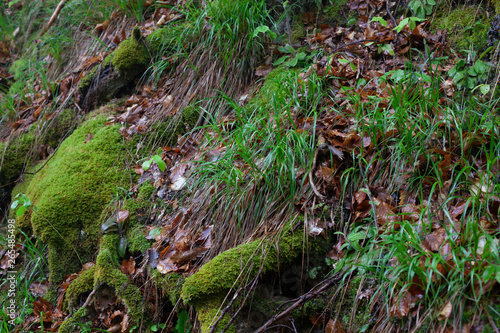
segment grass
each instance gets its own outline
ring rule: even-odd
[[[466,323],[461,320],[464,312],[469,310],[477,315],[487,307],[492,285],[499,278],[498,233],[487,226],[492,214],[490,208],[500,193],[500,187],[493,170],[497,168],[500,151],[500,138],[498,131],[498,117],[490,104],[481,104],[476,96],[469,96],[465,103],[451,102],[445,106],[440,104],[436,86],[441,78],[434,76],[428,84],[419,84],[413,81],[398,84],[392,89],[391,104],[385,108],[379,99],[370,104],[360,104],[358,95],[351,96],[358,131],[371,138],[375,151],[362,151],[353,157],[352,166],[344,171],[343,183],[351,182],[350,187],[344,186],[344,196],[353,197],[353,191],[363,187],[373,189],[383,186],[396,199],[396,212],[390,213],[397,221],[384,226],[378,237],[372,235],[378,219],[368,218],[361,222],[352,221],[347,236],[355,239],[360,236],[359,229],[368,223],[370,230],[361,245],[345,244],[345,248],[351,251],[337,267],[354,269],[376,281],[377,288],[372,303],[384,306],[379,315],[405,318],[409,311],[400,311],[399,306],[408,306],[408,295],[414,296],[415,309],[420,308],[421,316],[417,321],[408,317],[410,327],[428,330],[438,322],[440,312],[449,301],[453,310],[445,320],[451,327],[462,328]],[[426,242],[430,234],[440,228],[444,231],[444,242],[431,252]],[[411,212],[404,212],[401,205],[418,206],[416,220]],[[394,322],[385,321],[377,324],[378,329],[394,328]],[[460,215],[453,211],[461,202],[466,207]],[[371,216],[378,215],[372,206]]]
[[[235,101],[225,97],[231,110],[230,117],[233,121],[224,125],[219,124],[214,116],[208,128],[204,149],[207,153],[204,159],[199,161],[194,172],[196,180],[192,190],[196,192],[195,197],[201,199],[204,215],[200,217],[200,222],[205,217],[219,220],[221,227],[226,229],[225,239],[230,244],[266,229],[269,230],[282,228],[281,222],[288,219],[293,211],[293,206],[303,191],[309,170],[312,166],[315,147],[315,135],[295,124],[298,115],[316,118],[319,111],[314,106],[322,96],[316,94],[309,97],[309,102],[302,105],[302,109],[295,108],[295,98],[300,87],[299,79],[296,73],[291,72],[278,78],[276,84],[285,87],[280,93],[274,95],[271,106],[251,103],[246,107],[242,107]],[[319,88],[320,81],[310,80],[311,93]]]
[[[40,282],[46,280],[45,276],[48,270],[48,265],[46,259],[46,245],[43,245],[36,237],[32,239],[28,237],[19,230],[23,237],[23,241],[18,242],[22,246],[22,250],[16,250],[21,254],[17,257],[15,270],[17,271],[15,280],[16,286],[15,294],[16,316],[16,323],[19,324],[18,320],[22,320],[33,312],[33,302],[38,299],[31,293],[30,288],[31,284],[35,282]],[[8,324],[9,319],[6,312],[7,302],[10,298],[8,296],[8,281],[3,278],[0,287],[0,292],[3,300],[1,304],[0,314],[1,330],[8,332],[16,327]],[[6,238],[0,237],[0,248],[8,244]]]

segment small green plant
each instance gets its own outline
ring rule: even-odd
[[[489,92],[489,85],[480,83],[485,81],[487,78],[490,66],[485,62],[478,60],[471,66],[467,66],[466,60],[460,59],[455,65],[448,73],[452,79],[459,89],[467,88],[473,90],[479,88],[482,93],[485,94]]]
[[[163,172],[164,172],[166,168],[166,164],[165,163],[162,159],[161,157],[162,153],[162,149],[160,147],[157,151],[157,154],[152,156],[150,159],[142,163],[142,167],[146,172],[150,167],[153,162],[154,162],[157,164],[159,169]]]
[[[30,208],[32,208],[36,213],[37,209],[36,206],[33,205],[31,200],[24,194],[18,193],[20,194],[17,194],[13,201],[11,205],[11,209],[15,211],[17,216],[19,217],[23,215]]]
[[[436,4],[435,0],[412,0],[408,5],[414,15],[420,19],[425,19],[425,18],[433,13],[433,9]]]
[[[300,64],[303,65],[307,62],[314,58],[314,54],[309,55],[304,52],[299,52],[290,45],[286,44],[285,46],[277,48],[281,52],[287,54],[287,55],[281,57],[273,63],[274,66],[278,66],[284,63],[289,68],[295,67]]]

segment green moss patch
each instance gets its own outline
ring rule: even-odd
[[[150,58],[145,45],[140,35],[140,28],[134,27],[130,38],[121,42],[118,48],[114,52],[111,62],[114,68],[122,75],[129,77],[136,77],[140,72],[144,71],[149,62]],[[137,30],[139,35],[137,37]]]
[[[234,248],[222,253],[203,266],[198,272],[187,278],[182,288],[181,296],[184,301],[189,304],[196,304],[213,296],[228,292],[233,286],[235,282],[242,278],[251,279],[257,274],[261,266],[263,266],[262,273],[278,270],[278,264],[288,263],[294,259],[301,253],[302,249],[303,236],[300,232],[295,234],[282,236],[276,248],[271,242],[263,240],[257,240]],[[246,273],[244,277],[242,272]]]
[[[31,223],[35,234],[44,242],[48,244],[49,256],[50,281],[53,286],[59,283],[66,274],[78,271],[83,263],[88,262],[96,253],[101,222],[99,218],[101,212],[108,203],[117,186],[126,186],[130,180],[129,172],[126,168],[123,158],[126,147],[132,143],[125,144],[116,127],[104,126],[107,114],[100,114],[92,117],[84,123],[69,137],[61,145],[51,160],[32,178],[26,192],[39,210],[31,215]]]
[[[450,46],[460,51],[473,49],[480,52],[484,51],[487,43],[488,32],[491,20],[492,19],[487,17],[486,11],[479,6],[461,6],[450,11],[443,3],[437,10],[436,18],[433,20],[432,27],[435,31],[435,29],[447,30]]]

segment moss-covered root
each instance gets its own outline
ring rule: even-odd
[[[132,282],[119,269],[119,264],[117,252],[117,248],[119,240],[119,236],[114,234],[103,235],[101,240],[99,253],[96,261],[96,265],[81,273],[79,277],[73,281],[67,290],[65,297],[65,304],[70,310],[74,307],[80,295],[100,288],[105,285],[112,287],[115,291],[117,297],[125,306],[130,319],[131,324],[140,322],[143,316],[143,303],[142,294]],[[82,307],[69,319],[67,319],[61,327],[67,327],[82,317],[76,317],[82,311]],[[70,332],[59,329],[59,332]]]
[[[65,320],[59,327],[58,333],[70,333],[75,332],[75,331],[79,326],[79,321],[85,317],[86,313],[86,308],[82,307],[77,312],[73,314],[73,316]]]
[[[194,305],[198,312],[199,319],[203,327],[210,327],[214,313],[220,307],[221,302],[213,302],[219,300],[227,294],[235,285],[239,285],[239,281],[253,279],[258,273],[261,266],[263,273],[276,271],[279,264],[286,264],[298,257],[302,251],[303,237],[301,232],[292,233],[288,232],[281,237],[277,245],[273,242],[265,239],[238,246],[219,255],[202,267],[198,272],[187,278],[182,288],[181,296],[185,303]]]

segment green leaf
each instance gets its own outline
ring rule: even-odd
[[[408,23],[409,22],[409,18],[406,18],[402,20],[402,21],[398,24],[399,25],[392,30],[396,30],[399,33]]]
[[[306,57],[306,53],[302,52],[301,52],[297,54],[296,57],[297,60],[300,61],[304,60]]]
[[[158,148],[157,153],[157,155],[161,156],[163,152],[161,148]]]
[[[166,164],[165,162],[161,160],[162,161],[157,162],[157,164],[159,168],[162,172],[164,172],[166,168]]]
[[[158,331],[158,327],[156,325],[152,325],[154,326],[151,326],[151,331],[155,332]]]
[[[378,22],[385,27],[387,27],[387,21],[382,18],[383,17],[376,16],[375,18],[374,16],[370,22]]]
[[[128,241],[126,237],[121,237],[119,243],[117,250],[119,257],[122,258],[125,256],[126,251],[128,243]]]
[[[356,72],[357,68],[356,67],[353,63],[350,63],[350,66],[353,72]]]
[[[350,63],[350,61],[346,59],[340,58],[339,57],[338,62],[342,64],[346,64]]]
[[[483,84],[479,86],[480,88],[481,93],[484,95],[485,95],[489,92],[491,88],[489,84]]]
[[[149,160],[148,160],[143,163],[142,164],[142,168],[146,171],[150,168],[151,164],[154,161],[151,159]]]
[[[271,30],[268,26],[264,25],[257,27],[254,31],[252,35],[252,38],[255,38],[258,34],[263,33],[268,33],[268,34],[272,39],[276,39],[277,37],[276,33]]]
[[[174,331],[176,333],[185,333],[186,329],[186,325],[188,322],[188,314],[186,310],[182,310],[179,315],[178,318]]]
[[[22,206],[18,208],[16,212],[16,214],[19,218],[20,217],[25,213],[26,209],[26,207],[24,206]]]
[[[291,54],[295,53],[295,49],[291,46],[288,44],[287,44],[283,47],[278,47],[278,51],[280,51],[282,53]]]
[[[298,62],[297,58],[295,58],[291,59],[290,61],[288,61],[286,65],[289,67],[295,67],[298,63]]]
[[[16,200],[12,202],[11,207],[12,210],[15,210],[19,204],[19,200]]]
[[[166,164],[165,163],[161,158],[161,157],[157,155],[153,155],[155,156],[152,156],[152,160],[154,160],[157,164],[159,168],[162,172],[164,172],[166,168]]]
[[[105,234],[118,231],[117,221],[116,217],[110,217],[106,222],[102,224],[101,229],[102,233]]]
[[[488,67],[487,69],[487,64],[480,60],[476,61],[473,67],[474,69],[478,74],[487,71]]]
[[[151,230],[150,229],[149,236],[150,237],[154,237],[154,236],[162,234],[161,233],[161,229],[159,228],[155,228]]]
[[[437,3],[433,0],[427,0],[427,3],[430,5],[435,6],[436,4]]]
[[[380,49],[383,51],[387,52],[390,55],[394,56],[394,50],[393,50],[391,45],[389,44],[383,44]]]
[[[283,56],[281,57],[272,64],[275,66],[277,66],[281,64],[290,57],[288,56]]]

